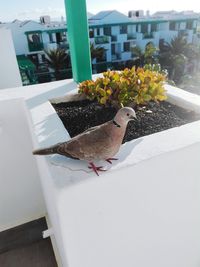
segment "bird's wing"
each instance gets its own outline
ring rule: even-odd
[[[68,153],[74,157],[76,158],[83,159],[94,158],[99,158],[103,157],[104,159],[103,155],[108,153],[110,149],[110,145],[112,141],[112,137],[108,134],[107,127],[109,127],[109,123],[105,123],[105,124],[91,128],[79,135],[75,137],[71,140],[67,142],[66,151]]]

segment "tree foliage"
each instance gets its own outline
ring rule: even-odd
[[[55,73],[56,80],[59,80],[60,78],[60,74],[61,70],[68,68],[70,63],[70,57],[68,53],[63,49],[57,48],[58,49],[53,49],[49,51],[45,51],[46,59],[50,68],[54,69]]]

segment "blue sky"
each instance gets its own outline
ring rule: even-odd
[[[12,20],[16,18],[21,19],[38,19],[42,15],[48,14],[55,18],[61,17],[61,15],[65,15],[64,8],[64,0],[8,0],[1,0],[0,7],[0,21],[8,21]],[[96,13],[101,10],[109,10],[116,9],[122,12],[127,14],[127,11],[133,9],[139,9],[148,10],[152,13],[158,10],[172,10],[172,9],[180,11],[181,10],[192,10],[200,12],[200,2],[197,0],[181,1],[181,5],[179,0],[176,1],[172,0],[165,1],[159,0],[144,0],[140,1],[132,0],[86,0],[87,4],[87,8],[89,12]]]

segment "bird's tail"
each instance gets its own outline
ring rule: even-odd
[[[56,154],[57,152],[58,144],[55,145],[47,148],[44,148],[35,150],[32,152],[34,156],[35,155],[41,155]]]

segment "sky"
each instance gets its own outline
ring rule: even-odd
[[[173,0],[164,1],[160,0],[144,0],[140,1],[128,0],[86,0],[87,6],[87,11],[95,14],[102,10],[112,10],[114,9],[126,14],[127,14],[128,10],[135,10],[140,9],[145,10],[149,10],[151,14],[157,11],[164,10],[175,10],[179,11],[186,10],[193,10],[200,13],[200,0],[191,0],[187,1]],[[65,16],[64,0],[7,0],[0,0],[0,21],[4,22],[9,21],[16,19],[24,20],[25,19],[33,19],[38,20],[41,15],[49,15],[53,18],[60,18],[61,16]]]

